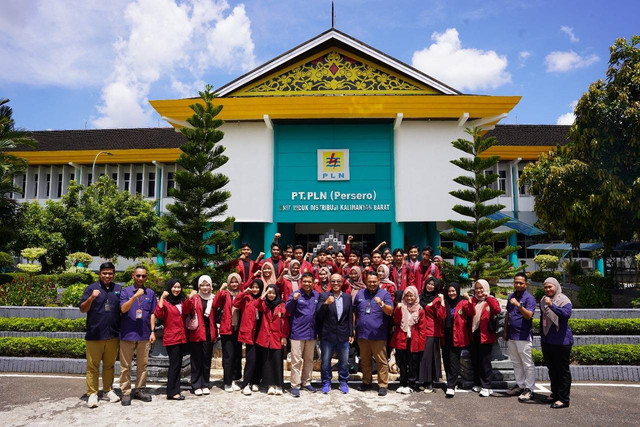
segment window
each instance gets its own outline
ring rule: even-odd
[[[92,184],[92,182],[93,178],[92,173],[88,173],[88,179],[87,184],[88,186]]]
[[[149,172],[148,175],[148,189],[147,193],[148,197],[155,197],[155,172]]]
[[[38,188],[39,178],[39,174],[35,173],[37,174],[34,174],[34,187],[33,198],[38,198]]]
[[[143,189],[143,173],[140,172],[136,174],[136,192],[137,194],[141,194]]]
[[[124,191],[130,191],[130,179],[131,177],[129,172],[125,172],[124,175]]]
[[[70,173],[70,181],[76,180],[75,179],[75,173]]]
[[[519,188],[519,195],[524,196],[528,196],[529,194],[529,186],[527,185],[520,185]],[[518,181],[520,181],[520,177],[522,173],[522,170],[519,169],[518,172]]]
[[[19,176],[18,174],[17,185],[21,190],[21,198],[25,198],[26,196],[25,192],[26,186],[26,174],[20,174]]]
[[[63,174],[59,173],[58,175],[57,186],[57,198],[61,198],[62,194],[63,184]]]
[[[505,170],[499,170],[498,173],[499,176],[498,181],[498,189],[505,192],[506,194],[507,188],[507,171]]]
[[[167,190],[175,188],[175,173],[173,172],[168,172],[167,175]]]
[[[113,183],[117,183],[118,178],[118,174],[119,173],[115,172],[113,173],[112,174],[112,180],[115,182]]]
[[[50,197],[51,179],[51,175],[50,173],[46,175],[46,196],[47,198]]]

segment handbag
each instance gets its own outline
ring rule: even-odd
[[[490,333],[494,333],[498,335],[502,335],[504,328],[504,320],[505,316],[502,312],[492,317],[491,317],[488,324],[488,329]]]
[[[194,313],[194,314],[187,316],[186,322],[187,324],[187,329],[190,330],[197,330],[199,325],[198,318],[197,314]]]

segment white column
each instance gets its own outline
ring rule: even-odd
[[[148,198],[146,190],[147,184],[147,167],[146,163],[142,163],[142,189],[141,193],[143,196],[143,198]]]
[[[33,174],[33,167],[31,167],[27,166],[25,173],[26,178],[25,183],[25,187],[23,197],[24,201],[28,200],[30,195],[29,192],[31,188],[30,181],[31,177]]]

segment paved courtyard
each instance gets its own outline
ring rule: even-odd
[[[84,377],[25,374],[0,374],[0,417],[2,425],[66,425],[186,425],[300,425],[374,425],[383,423],[404,426],[451,425],[561,425],[638,425],[640,417],[640,385],[623,383],[600,385],[576,383],[572,389],[571,407],[563,410],[550,410],[548,405],[537,402],[524,404],[499,392],[489,398],[481,398],[472,392],[458,392],[453,400],[446,399],[441,389],[431,395],[420,393],[401,395],[394,392],[398,384],[391,384],[391,392],[385,397],[378,397],[374,391],[363,393],[353,389],[347,396],[335,390],[328,395],[305,393],[297,400],[287,393],[282,396],[268,396],[264,391],[247,397],[238,393],[228,394],[221,390],[221,383],[217,382],[210,396],[196,397],[185,390],[186,401],[166,401],[162,385],[150,385],[155,399],[150,403],[135,401],[127,408],[103,400],[97,409],[88,409],[81,397],[85,390]],[[541,383],[539,393],[544,393],[549,383]]]

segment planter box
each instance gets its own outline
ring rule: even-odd
[[[577,319],[603,319],[636,318],[640,318],[640,309],[626,308],[613,308],[609,309],[572,309],[572,318]],[[539,306],[536,315],[539,315]]]
[[[640,366],[611,366],[607,365],[597,366],[582,366],[572,365],[570,368],[572,381],[621,381],[636,382],[640,381]],[[536,367],[536,380],[545,381],[549,381],[548,371],[546,367]]]
[[[79,308],[75,307],[45,307],[23,306],[0,306],[0,317],[12,317],[35,318],[53,317],[59,319],[71,319],[86,318],[86,313],[81,313]]]
[[[574,335],[574,346],[582,346],[596,344],[640,344],[640,336],[625,335],[617,336],[588,335],[587,335]],[[540,336],[533,336],[533,348],[541,350],[540,340]]]
[[[41,331],[33,332],[28,332],[6,331],[0,331],[0,337],[35,337],[58,338],[77,338],[84,339],[85,335],[85,332],[39,332]]]

